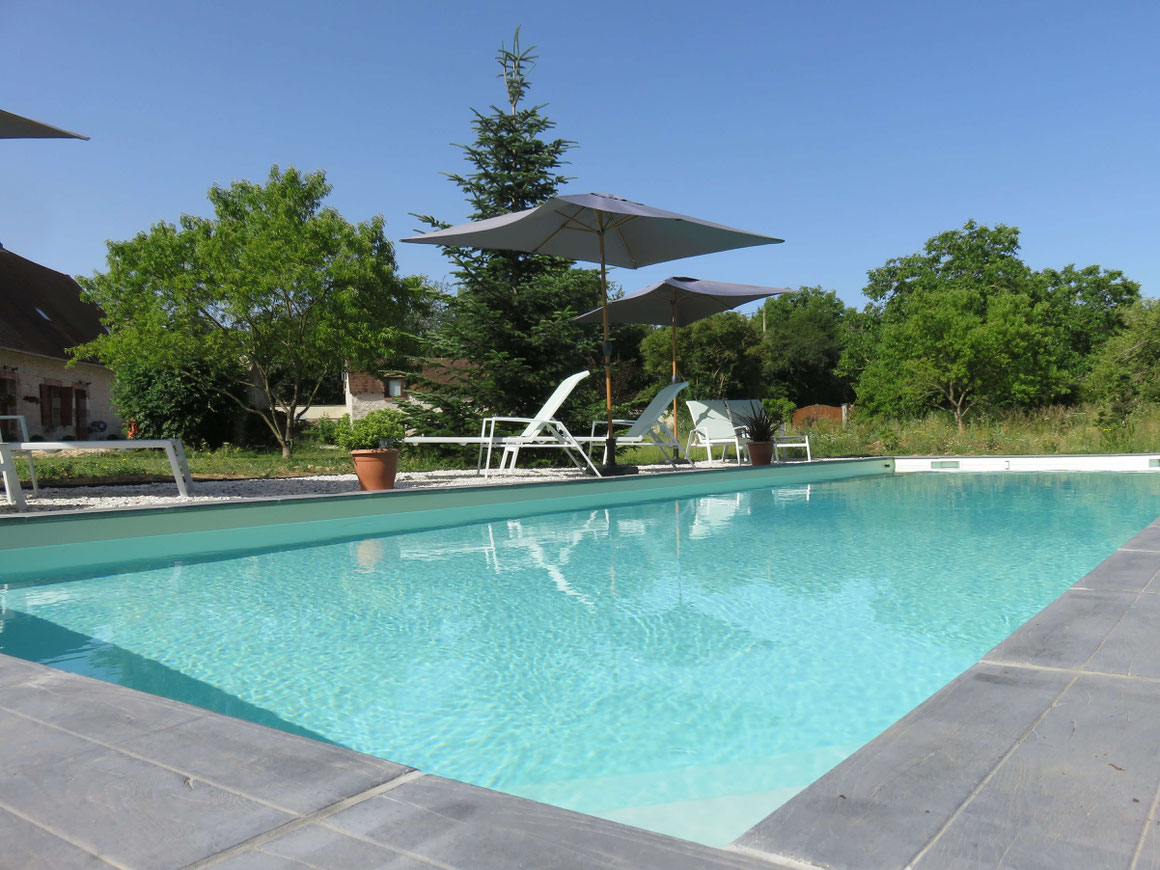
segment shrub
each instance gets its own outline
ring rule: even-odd
[[[114,402],[122,418],[136,423],[136,437],[145,439],[178,438],[191,445],[215,445],[227,440],[236,408],[222,390],[229,381],[228,374],[204,369],[193,373],[126,363],[117,369],[113,389]]]
[[[335,420],[328,417],[324,417],[318,420],[316,428],[316,434],[318,443],[335,445],[338,434],[341,427],[350,425],[349,420],[349,415],[344,415],[339,420]]]
[[[372,412],[361,418],[336,429],[336,441],[339,447],[348,450],[372,449],[395,446],[405,435],[404,416],[396,411],[384,409]]]

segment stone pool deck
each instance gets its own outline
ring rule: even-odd
[[[139,868],[219,867],[231,870],[278,868],[465,868],[653,868],[657,870],[769,868],[768,862],[725,852],[448,780],[352,751],[10,657],[0,655],[0,868]]]
[[[0,655],[0,867],[400,868],[797,868],[1160,868],[1160,526],[1157,520],[969,670],[736,841],[728,850],[717,850],[440,778],[356,752]]]

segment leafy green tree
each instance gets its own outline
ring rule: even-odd
[[[799,291],[769,298],[754,318],[755,325],[760,325],[762,331],[759,351],[765,396],[784,397],[796,406],[818,403],[836,405],[851,401],[854,395],[850,381],[836,372],[847,342],[848,330],[847,320],[855,312],[842,302],[835,292],[816,287],[802,287]]]
[[[211,219],[184,214],[177,225],[161,222],[128,241],[108,243],[108,271],[79,279],[89,299],[103,307],[108,333],[74,351],[78,357],[94,355],[115,369],[125,365],[178,371],[191,378],[232,375],[223,392],[239,408],[259,416],[289,459],[295,424],[325,381],[349,361],[357,367],[404,366],[412,327],[425,305],[426,294],[421,279],[400,279],[381,216],[353,226],[322,202],[331,190],[322,171],[305,174],[273,167],[265,185],[242,181],[208,191],[216,215]]]
[[[574,316],[598,305],[601,297],[599,274],[593,269],[574,269],[569,260],[514,252],[451,248],[446,251],[455,266],[457,294],[447,299],[442,327],[427,347],[428,357],[468,363],[471,373],[468,383],[446,371],[448,383],[428,382],[418,396],[435,410],[412,406],[411,416],[424,431],[468,431],[484,411],[523,416],[535,412],[562,378],[599,360],[600,337],[596,328],[570,323]],[[528,105],[526,100],[536,56],[520,47],[518,29],[511,49],[502,44],[497,57],[505,87],[506,106],[473,113],[474,144],[462,147],[473,172],[448,176],[464,193],[474,219],[483,219],[533,207],[554,195],[567,179],[560,171],[572,141],[545,138],[556,125],[542,113],[543,105]],[[593,398],[603,386],[595,376],[582,385]],[[434,228],[448,225],[430,216],[416,216]],[[584,400],[571,400],[564,411],[585,406]]]
[[[945,232],[929,240],[922,252],[890,261],[869,273],[865,294],[872,300],[865,314],[877,322],[872,329],[873,347],[861,347],[868,360],[856,383],[859,402],[872,413],[912,415],[933,407],[951,410],[961,431],[966,414],[979,406],[1008,407],[1048,403],[1066,394],[1069,381],[1064,337],[1043,283],[1018,257],[1018,229],[1001,225],[991,229],[970,221],[960,230]],[[847,358],[846,371],[854,365]]]
[[[971,287],[953,286],[917,289],[908,296],[907,316],[884,321],[874,355],[862,373],[857,386],[858,401],[873,414],[917,415],[933,407],[951,411],[961,433],[966,416],[978,406],[1017,407],[1043,403],[1058,393],[1064,379],[1054,354],[1060,343],[1028,295],[1009,291],[984,295]]]
[[[1079,383],[1089,372],[1095,356],[1105,343],[1124,328],[1128,311],[1140,297],[1140,285],[1128,279],[1118,270],[1105,271],[1095,264],[1078,270],[1073,264],[1061,270],[1046,269],[1037,274],[1038,293],[1048,303],[1051,323],[1058,328],[1065,347],[1064,365],[1074,382]]]
[[[1019,229],[1000,224],[992,229],[969,220],[962,229],[947,231],[929,239],[921,252],[894,259],[868,273],[868,282],[863,292],[871,301],[871,310],[887,319],[905,316],[908,302],[917,291],[953,287],[960,287],[982,295],[999,292],[1029,292],[1032,272],[1017,256],[1019,248]]]
[[[1094,357],[1091,371],[1085,385],[1085,395],[1089,400],[1106,406],[1106,411],[1121,419],[1142,403],[1160,403],[1160,300],[1145,299],[1139,301],[1125,312],[1125,329],[1106,341]]]
[[[762,398],[761,361],[758,352],[760,337],[759,329],[751,320],[736,312],[727,311],[700,320],[677,329],[677,358],[679,375],[689,382],[688,397],[719,398]],[[656,384],[667,384],[671,379],[672,353],[671,331],[668,326],[652,330],[645,338],[641,347],[645,374]]]

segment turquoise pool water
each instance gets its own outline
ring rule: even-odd
[[[804,485],[515,519],[82,577],[73,575],[8,585],[0,593],[0,651],[329,740],[435,773],[716,845],[726,844],[958,674],[1160,513],[1160,476],[1008,473],[991,475],[903,475]]]

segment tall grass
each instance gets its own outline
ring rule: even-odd
[[[1115,420],[1091,406],[1050,407],[1029,411],[1013,412],[971,420],[960,433],[949,414],[931,414],[924,418],[907,421],[855,418],[842,428],[823,420],[810,429],[812,453],[818,457],[839,457],[873,455],[971,455],[1123,453],[1154,452],[1160,450],[1160,407],[1141,408],[1125,419]]]

